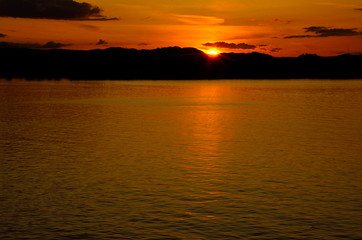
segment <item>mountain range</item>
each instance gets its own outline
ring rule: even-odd
[[[362,79],[362,55],[353,55],[347,54],[328,57],[323,57],[312,54],[304,54],[298,57],[275,57],[257,52],[249,53],[222,53],[216,56],[212,57],[197,49],[193,48],[170,47],[151,50],[142,50],[119,48],[114,48],[90,50],[74,50],[54,49],[50,50],[40,49],[10,48],[0,48],[0,55],[3,60],[0,66],[0,78],[49,79],[92,80],[122,80],[145,79],[171,80],[184,79]]]

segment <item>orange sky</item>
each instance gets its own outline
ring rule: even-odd
[[[303,53],[315,53],[323,56],[347,53],[362,53],[362,0],[293,0],[257,0],[251,1],[229,0],[152,0],[83,0],[104,10],[101,14],[106,18],[118,18],[118,20],[83,20],[42,19],[26,18],[22,16],[15,18],[11,14],[0,12],[0,32],[0,42],[23,43],[35,43],[42,45],[50,41],[67,45],[63,48],[78,49],[88,49],[114,47],[149,49],[172,46],[193,47],[205,50],[216,48],[222,52],[247,52],[256,51],[278,56],[297,56]],[[21,4],[22,0],[10,0],[14,2],[19,1],[18,8],[24,11]]]

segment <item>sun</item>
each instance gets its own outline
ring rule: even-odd
[[[217,50],[214,49],[206,51],[206,54],[210,55],[208,56],[213,56],[214,57],[219,55],[221,53]]]

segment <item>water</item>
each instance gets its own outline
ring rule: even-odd
[[[362,81],[289,80],[285,81],[186,81],[50,81],[32,82],[17,80],[13,81],[0,81],[0,239],[289,239],[362,239],[362,171],[361,167],[362,145]]]

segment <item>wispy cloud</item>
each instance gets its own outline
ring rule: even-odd
[[[278,52],[282,50],[282,48],[281,48],[273,48],[268,51],[275,53],[276,52]]]
[[[321,5],[332,6],[339,8],[344,8],[348,9],[349,7],[349,9],[354,8],[359,8],[362,6],[359,4],[353,4],[343,3],[327,2],[319,2],[315,4]]]
[[[85,24],[80,24],[80,27],[90,30],[94,31],[98,31],[101,29],[98,27],[93,25]]]
[[[6,37],[7,35],[0,33],[0,39],[2,37]]]
[[[44,44],[34,43],[24,43],[6,42],[0,42],[0,47],[15,48],[22,48],[39,49],[55,49],[64,47],[73,45],[71,44],[58,43],[53,41],[50,41]]]
[[[312,26],[310,27],[304,28],[305,32],[308,33],[315,33],[312,35],[313,34],[296,35],[292,35],[284,37],[284,39],[301,38],[322,37],[327,37],[348,36],[353,36],[362,35],[362,32],[358,31],[358,29],[356,28],[334,28],[319,26]]]
[[[267,21],[274,23],[289,24],[293,21],[289,20],[283,20],[279,19],[275,18],[277,19],[270,19]]]
[[[109,43],[104,40],[101,39],[95,44],[99,46],[100,45],[106,45]]]
[[[119,18],[115,18],[117,17],[112,18],[102,17],[96,17],[94,18],[88,18],[72,19],[64,19],[66,20],[81,21],[109,21],[122,20]]]
[[[256,49],[257,46],[255,45],[251,45],[244,43],[234,43],[220,42],[217,42],[213,43],[206,43],[202,44],[203,46],[210,47],[224,48],[231,49]]]
[[[37,19],[52,19],[75,20],[96,20],[100,21],[111,20],[116,20],[116,18],[108,18],[102,15],[101,13],[103,10],[97,6],[94,6],[88,3],[84,2],[80,3],[76,1],[72,0],[5,0],[0,0],[0,17],[32,18]]]
[[[224,23],[225,20],[224,19],[211,16],[207,16],[191,15],[174,15],[178,21],[188,24],[195,25],[216,25]]]

